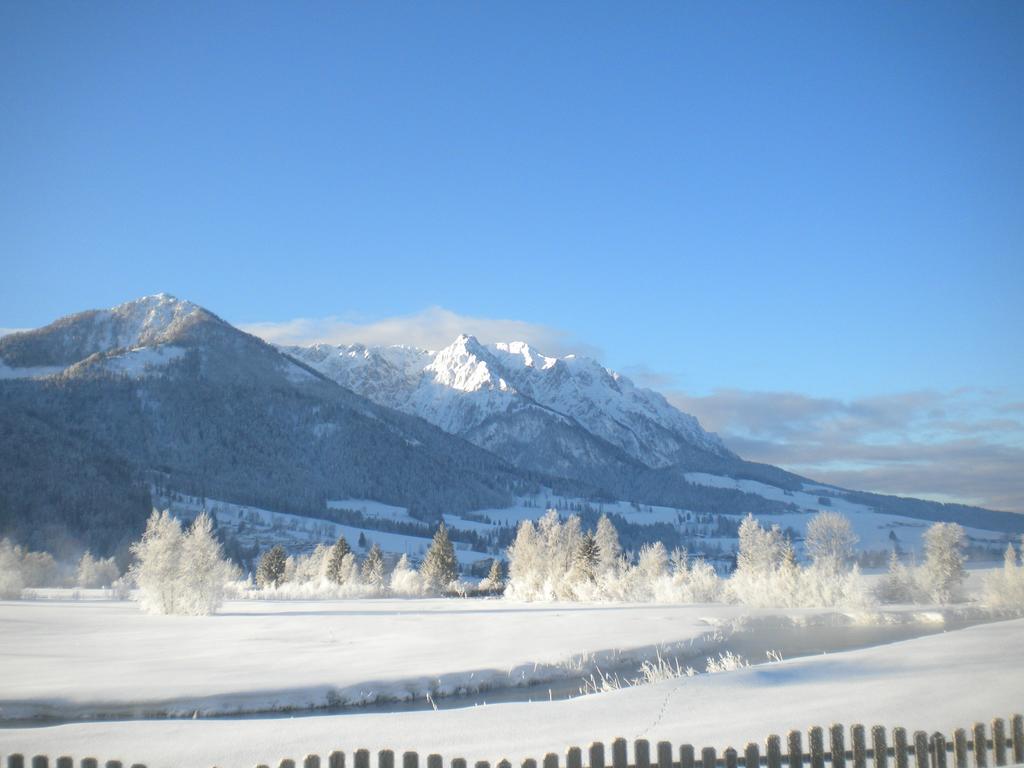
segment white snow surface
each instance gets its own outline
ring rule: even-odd
[[[717,436],[704,431],[695,418],[672,407],[661,394],[636,386],[627,378],[591,359],[572,355],[560,358],[545,356],[522,341],[484,345],[472,336],[462,335],[439,352],[399,346],[383,347],[317,345],[309,348],[289,347],[284,350],[346,387],[386,406],[422,417],[449,432],[465,436],[495,417],[526,409],[540,409],[568,424],[575,424],[653,467],[672,465],[680,449],[690,445],[724,455],[728,453]]]
[[[686,678],[563,701],[495,704],[453,710],[325,715],[289,718],[100,722],[0,730],[0,752],[70,754],[145,763],[153,768],[188,765],[248,766],[338,749],[411,749],[473,760],[533,757],[619,736],[725,748],[796,728],[843,722],[946,731],[1020,711],[1024,666],[1024,619],[989,624],[860,650],[806,657],[727,673]],[[335,685],[363,691],[413,689],[417,683],[468,683],[470,673],[504,675],[514,665],[527,674],[535,662],[557,661],[582,651],[692,638],[737,614],[726,606],[529,606],[503,601],[386,601],[232,604],[214,617],[153,617],[125,603],[0,603],[0,653],[5,660],[2,700],[6,714],[16,701],[67,707],[90,702],[144,702],[166,708],[170,699],[200,710],[251,696],[288,701],[297,689]]]

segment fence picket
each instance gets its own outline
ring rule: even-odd
[[[535,759],[529,758],[522,761],[522,768],[537,768],[537,763]]]
[[[907,733],[906,729],[901,727],[893,728],[893,749],[896,768],[909,768],[909,763]]]
[[[1024,763],[1024,716],[1018,714],[1013,716],[1012,721],[1012,734],[1014,763],[1019,764]]]
[[[98,762],[96,758],[87,757],[82,759],[80,764],[80,768],[98,768]]]
[[[634,740],[634,768],[650,768],[650,754],[649,741],[642,739]]]
[[[467,768],[467,761],[463,758],[453,758],[451,761],[451,768]],[[536,768],[536,763],[534,763],[534,768]]]
[[[557,754],[553,753],[547,753],[544,757],[542,763],[543,768],[559,768],[559,758]]]
[[[934,768],[947,768],[947,741],[944,735],[936,731],[932,736],[931,741],[931,749]]]
[[[724,764],[725,768],[738,768],[738,756],[736,750],[729,746],[723,753]]]
[[[56,768],[74,768],[74,761],[72,757],[68,756],[59,756],[55,762]]]
[[[1007,763],[1007,747],[1006,740],[1005,721],[1001,718],[995,718],[992,722],[992,728],[994,753],[993,757],[996,766],[1005,766]]]
[[[711,747],[704,747],[701,752],[701,764],[702,768],[716,768],[717,764],[717,756],[715,748]]]
[[[746,768],[759,768],[760,764],[760,753],[758,744],[754,742],[749,742],[744,751],[744,764]]]
[[[811,727],[808,732],[808,747],[810,755],[810,762],[811,768],[825,768],[823,728],[819,727]]]
[[[313,754],[308,754],[304,759],[303,764],[303,768],[321,768],[321,763],[319,755]]]
[[[624,738],[618,737],[612,741],[612,768],[628,768],[627,749],[627,744]]]
[[[979,722],[974,724],[973,730],[975,765],[979,768],[987,768],[988,762],[987,741],[985,724]]]
[[[866,768],[866,756],[865,729],[863,725],[857,724],[851,727],[851,735],[853,762],[853,768]]]
[[[589,768],[605,768],[605,750],[603,742],[593,742],[589,748]]]
[[[673,761],[672,746],[670,742],[662,741],[657,743],[657,754],[658,768],[673,768]]]
[[[953,735],[954,743],[954,762],[955,768],[967,768],[968,759],[967,736],[965,729],[960,728],[955,730]]]
[[[32,757],[31,764],[32,768],[49,768],[49,760],[48,756],[42,755],[36,755]]]
[[[378,751],[377,764],[378,768],[394,768],[394,751],[387,749]]]
[[[566,768],[582,768],[582,750],[578,747],[570,747],[566,753]]]
[[[680,758],[680,768],[694,768],[695,762],[695,751],[693,745],[685,744],[680,746],[679,750]]]
[[[279,764],[279,768],[296,768],[295,760],[289,759],[282,759]],[[113,768],[108,760],[105,768]]]
[[[916,731],[914,735],[914,743],[916,768],[929,768],[929,751],[928,738],[926,733],[922,731]]]
[[[335,749],[328,757],[328,764],[329,768],[345,768],[345,759],[344,752]]]
[[[801,732],[796,730],[791,730],[787,736],[787,757],[789,768],[801,768],[803,761],[802,736]]]
[[[766,752],[768,768],[781,768],[781,738],[776,735],[772,735],[766,738]]]
[[[370,754],[368,750],[364,749],[358,749],[354,754],[354,768],[370,768]]]
[[[872,727],[871,733],[872,739],[873,761],[874,768],[888,768],[888,752],[886,730],[883,726],[877,725]]]
[[[846,768],[846,759],[844,729],[843,725],[838,723],[832,725],[829,730],[831,762],[832,768]]]
[[[8,755],[7,760],[7,768],[24,768],[24,755],[17,753]]]
[[[404,751],[402,758],[402,764],[403,768],[419,768],[419,756],[417,751]]]

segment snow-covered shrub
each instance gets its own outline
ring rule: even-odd
[[[407,556],[403,554],[391,574],[389,584],[390,590],[393,595],[401,597],[418,597],[424,595],[424,587],[419,574],[411,565]]]
[[[997,608],[1016,610],[1024,610],[1024,565],[1020,564],[1017,553],[1012,543],[1009,543],[1005,552],[1003,568],[992,572],[985,577],[983,588],[983,601],[990,606]],[[1024,537],[1022,537],[1022,547],[1024,547]]]
[[[731,651],[719,652],[718,658],[712,657],[708,658],[706,664],[706,669],[707,673],[714,674],[733,671],[750,667],[749,661]]]
[[[93,557],[90,552],[86,550],[79,562],[76,574],[76,585],[81,588],[104,588],[109,587],[121,576],[120,571],[113,557],[104,559]]]
[[[136,559],[132,570],[133,578],[138,587],[141,607],[149,613],[170,614],[206,615],[215,611],[222,602],[225,583],[233,577],[233,568],[222,558],[220,545],[212,534],[212,520],[204,513],[199,515],[187,533],[183,533],[180,522],[166,511],[162,512],[153,511],[141,540],[131,546]]]
[[[966,576],[964,565],[965,559],[962,552],[965,536],[963,528],[955,523],[935,523],[927,529],[923,537],[924,543],[925,560],[918,572],[920,588],[936,603],[945,604],[953,601],[959,597],[960,588]]]

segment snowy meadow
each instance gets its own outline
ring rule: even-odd
[[[857,536],[841,513],[822,512],[808,523],[799,558],[784,532],[749,517],[740,525],[735,570],[724,574],[704,560],[654,543],[626,553],[608,517],[587,531],[578,517],[549,512],[537,521],[521,520],[505,564],[495,558],[485,579],[466,579],[442,523],[421,562],[386,557],[374,543],[361,555],[343,538],[298,557],[272,546],[261,555],[255,575],[245,576],[223,557],[209,516],[199,514],[189,527],[167,513],[154,513],[126,574],[88,555],[62,578],[75,580],[76,589],[38,585],[39,555],[4,544],[9,600],[0,604],[0,653],[19,662],[5,672],[0,750],[86,752],[93,743],[151,766],[190,764],[244,765],[331,747],[414,748],[482,758],[535,754],[618,735],[726,745],[797,727],[858,720],[945,729],[1019,709],[1019,669],[1024,667],[1023,568],[1011,542],[1002,566],[967,570],[960,526],[938,523],[928,528],[919,565],[894,556],[886,570],[864,575],[855,563]],[[933,696],[937,667],[948,696]]]

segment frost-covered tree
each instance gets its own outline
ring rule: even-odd
[[[858,538],[854,532],[850,521],[840,513],[825,510],[814,516],[807,525],[804,547],[815,567],[834,574],[846,571],[853,559]]]
[[[442,520],[435,534],[421,566],[420,573],[426,588],[432,592],[439,593],[446,591],[458,576],[458,566],[454,548],[449,538],[446,526]]]
[[[581,538],[577,547],[573,564],[573,571],[577,580],[588,582],[595,582],[600,560],[600,551],[594,534],[588,531]]]
[[[220,544],[213,533],[213,522],[205,512],[196,518],[182,542],[181,573],[179,577],[180,593],[178,611],[189,615],[208,615],[214,613],[223,603],[225,584],[232,578],[233,569],[229,561],[224,558]]]
[[[877,591],[877,595],[880,600],[887,603],[906,603],[914,600],[915,587],[913,575],[910,570],[901,561],[897,552],[893,550],[890,555],[887,572]]]
[[[329,580],[336,584],[340,584],[344,583],[342,579],[342,563],[346,555],[350,553],[351,549],[344,535],[340,535],[337,541],[332,547],[328,558],[326,575]]]
[[[154,510],[141,540],[131,546],[136,559],[131,575],[138,588],[143,609],[151,613],[168,614],[206,615],[215,611],[222,601],[225,583],[232,577],[233,571],[229,562],[223,559],[220,546],[213,534],[212,520],[204,513],[199,515],[187,533],[182,532],[180,522],[165,511],[161,513]]]
[[[24,551],[21,560],[21,571],[24,582],[26,588],[59,586],[62,582],[61,568],[50,553],[42,552]],[[113,557],[108,562],[113,563]]]
[[[618,567],[622,553],[618,533],[614,525],[607,516],[602,514],[598,521],[595,535],[595,539],[599,553],[598,573],[605,574],[612,572]]]
[[[962,552],[965,536],[963,528],[955,523],[934,523],[923,535],[925,560],[920,570],[921,586],[933,601],[942,604],[948,603],[955,599],[966,574],[964,567],[965,558]]]
[[[483,590],[496,591],[500,591],[504,585],[504,581],[501,561],[497,558],[493,558],[488,574],[480,583],[479,588]]]
[[[668,555],[663,542],[658,541],[650,544],[646,544],[641,547],[637,564],[637,570],[642,580],[649,585],[668,575]]]
[[[256,577],[257,583],[261,588],[271,588],[280,586],[285,580],[287,564],[287,555],[282,545],[276,545],[264,553],[260,559],[257,569]]]
[[[362,566],[362,579],[365,584],[377,590],[383,590],[385,583],[385,567],[382,550],[378,544],[374,542]]]
[[[407,555],[403,554],[391,574],[389,583],[391,594],[398,596],[414,597],[423,594],[423,586],[418,573],[412,566]]]
[[[1018,610],[1024,610],[1024,566],[1019,564],[1017,553],[1011,541],[1005,550],[1003,568],[987,574],[984,581],[983,598],[985,603],[996,608]],[[1024,549],[1024,538],[1022,538],[1022,549]]]
[[[781,565],[786,555],[788,544],[778,525],[773,525],[771,529],[764,529],[753,516],[748,514],[739,527],[738,534],[739,546],[737,556],[737,571],[754,577],[771,574]]]
[[[78,563],[76,575],[76,585],[81,588],[104,588],[109,587],[121,576],[120,571],[113,557],[104,559],[100,558],[94,558],[87,549]]]
[[[361,573],[357,556],[355,552],[350,552],[342,559],[341,572],[344,584],[355,587],[361,584]]]
[[[20,598],[25,585],[21,564],[21,549],[15,545],[9,539],[5,538],[0,541],[0,599],[10,600]]]
[[[543,585],[546,566],[544,562],[544,546],[532,521],[523,519],[518,526],[516,538],[506,552],[509,561],[506,597],[524,600],[532,600],[540,598]]]
[[[179,578],[182,566],[182,546],[184,535],[179,521],[167,511],[159,512],[155,509],[147,522],[147,527],[140,541],[133,544],[131,548],[136,560],[133,569],[134,580],[139,590],[141,606],[146,612],[160,614],[173,614],[179,612],[180,602],[180,589]]]

